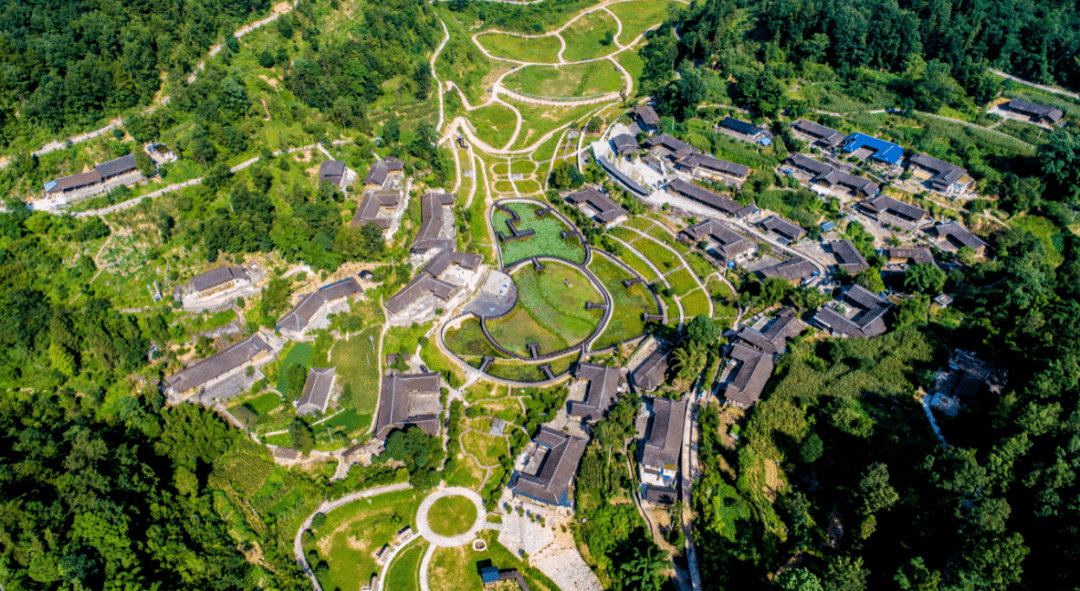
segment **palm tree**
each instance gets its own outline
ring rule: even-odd
[[[678,349],[673,353],[673,367],[676,369],[678,378],[683,379],[689,379],[698,371],[703,367],[706,361],[706,354],[704,348],[689,346],[685,346]]]

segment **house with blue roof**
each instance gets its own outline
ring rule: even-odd
[[[852,154],[862,150],[870,150],[869,154],[865,156],[892,166],[897,165],[904,155],[904,148],[896,144],[857,132],[848,137],[842,149],[844,153]]]

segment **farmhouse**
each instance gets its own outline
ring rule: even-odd
[[[645,142],[646,147],[656,156],[662,158],[667,158],[674,161],[681,160],[693,154],[700,154],[701,151],[687,143],[677,139],[664,132],[659,136],[655,136],[648,138]]]
[[[439,415],[443,410],[441,402],[441,374],[435,373],[401,374],[393,371],[381,380],[374,432],[374,438],[383,442],[392,430],[403,429],[410,425],[415,425],[431,436],[438,435],[440,427]]]
[[[453,246],[452,237],[453,225],[447,221],[451,215],[450,208],[454,201],[454,194],[428,192],[421,197],[421,226],[411,248],[416,252],[425,252],[435,249],[447,249]]]
[[[748,409],[752,407],[760,397],[774,367],[773,356],[762,351],[737,342],[732,346],[730,354],[732,360],[737,362],[737,366],[731,373],[724,388],[724,396],[727,404],[731,404],[739,408]]]
[[[885,195],[878,195],[859,203],[859,209],[871,217],[883,222],[898,220],[907,225],[913,225],[917,227],[928,220],[929,216],[927,211]]]
[[[733,163],[702,154],[692,154],[677,163],[676,168],[689,171],[696,176],[711,178],[719,180],[730,180],[741,183],[746,181],[751,171],[749,167]]]
[[[588,381],[584,401],[569,401],[569,414],[593,422],[599,421],[611,407],[617,398],[620,375],[620,370],[616,368],[589,363],[579,363],[576,375],[577,379]]]
[[[654,397],[651,401],[651,411],[641,455],[639,474],[643,484],[669,488],[676,486],[679,473],[679,461],[685,428],[685,420],[688,402],[684,401],[675,401],[670,399]]]
[[[605,194],[592,187],[588,187],[580,191],[571,194],[566,197],[569,202],[578,206],[585,213],[600,222],[605,228],[609,228],[619,223],[629,219],[628,211],[613,201]]]
[[[665,350],[662,344],[658,344],[652,353],[633,371],[631,375],[635,388],[642,391],[653,391],[663,384],[669,367],[668,358],[669,350]]]
[[[1040,104],[1021,99],[1013,99],[1001,107],[1002,109],[1028,119],[1029,121],[1043,125],[1058,125],[1065,114],[1061,109]]]
[[[292,309],[276,323],[276,328],[293,339],[299,338],[314,324],[326,324],[325,315],[334,311],[346,311],[348,306],[334,306],[334,304],[343,304],[348,297],[363,291],[355,277],[349,277],[335,283],[321,287],[315,292],[304,295]],[[322,322],[312,322],[321,316]]]
[[[297,412],[298,416],[312,415],[318,413],[325,413],[331,397],[336,379],[335,368],[311,368],[308,373],[303,391],[298,401]]]
[[[637,120],[640,129],[644,131],[652,131],[661,127],[661,122],[660,118],[652,106],[645,105],[643,106],[637,106],[632,109],[633,114]]]
[[[683,241],[693,244],[707,242],[705,250],[718,259],[724,261],[735,261],[745,257],[757,249],[756,244],[730,229],[719,221],[711,218],[705,220],[680,232],[679,236]]]
[[[745,207],[728,198],[678,178],[673,180],[664,188],[668,191],[692,200],[736,218],[742,219],[757,211],[756,205],[752,203]]]
[[[796,242],[804,236],[807,232],[797,225],[777,215],[773,215],[758,223],[759,226],[768,233],[776,234],[784,244],[788,244]]]
[[[859,338],[867,338],[877,336],[885,332],[887,328],[884,319],[885,312],[891,307],[891,302],[856,284],[846,289],[838,300],[819,309],[814,316],[814,321],[824,329],[830,330],[833,334]]]
[[[817,272],[817,267],[807,259],[799,258],[792,259],[757,271],[758,276],[762,278],[775,277],[779,277],[792,282],[795,282],[810,278]]]
[[[472,289],[478,282],[481,275],[480,268],[483,259],[482,255],[447,251],[442,251],[423,267],[414,279],[384,303],[384,307],[392,324],[410,324],[418,319],[432,314],[440,308],[448,307],[460,295]]]
[[[347,167],[344,161],[327,160],[321,164],[318,179],[318,183],[328,182],[333,186],[343,190],[350,186],[357,176],[355,172]]]
[[[514,473],[511,479],[510,489],[516,497],[523,497],[542,503],[556,506],[571,507],[573,497],[570,491],[571,484],[587,444],[587,440],[578,438],[543,425],[537,435],[526,447],[524,454],[527,459],[525,467]]]
[[[833,242],[829,244],[836,259],[838,267],[845,270],[849,275],[854,275],[870,267],[869,263],[865,259],[852,242],[846,240]]]
[[[848,137],[842,151],[862,160],[869,158],[893,166],[897,164],[903,156],[904,150],[900,145],[857,132]]]
[[[165,379],[167,394],[184,396],[199,393],[204,389],[232,376],[236,375],[247,367],[269,356],[273,350],[260,335],[256,334],[184,369]]]
[[[909,168],[913,177],[919,180],[928,188],[939,193],[953,197],[961,196],[970,191],[974,186],[974,180],[968,174],[967,170],[954,164],[937,159],[924,154],[915,154],[909,160]]]
[[[954,398],[961,396],[966,397],[971,397],[986,393],[1000,395],[1007,382],[1008,372],[980,359],[972,352],[957,349],[951,352],[947,367],[939,371],[935,380],[934,393],[941,394]]]
[[[92,170],[61,178],[45,183],[44,190],[46,196],[64,194],[93,187],[109,181],[137,171],[136,157],[130,154],[119,158],[99,164]],[[134,183],[142,178],[133,176],[130,182]]]
[[[192,279],[192,290],[194,295],[200,298],[206,298],[251,285],[251,280],[247,271],[242,267],[223,266],[196,276]]]
[[[377,160],[371,167],[364,181],[365,189],[370,190],[393,189],[397,189],[397,183],[402,179],[404,168],[404,163],[393,158],[388,158],[383,160]]]
[[[884,253],[890,264],[902,265],[913,264],[934,264],[934,257],[932,253],[928,248],[922,247],[896,247],[885,249]]]
[[[792,131],[796,137],[822,148],[834,148],[840,145],[846,137],[846,135],[838,131],[804,119],[800,119],[792,124]]]
[[[766,128],[754,125],[751,123],[736,119],[730,116],[725,118],[720,124],[721,130],[735,138],[753,143],[764,142],[771,139],[771,135]]]
[[[391,227],[393,220],[393,210],[398,207],[400,200],[400,193],[396,191],[366,191],[349,225],[361,227],[369,223],[374,223],[381,229],[385,231]]]
[[[621,157],[627,156],[631,154],[635,154],[641,151],[635,138],[628,134],[621,134],[612,138],[611,140],[615,153]]]
[[[811,188],[818,187],[826,188],[838,196],[869,197],[877,194],[879,190],[878,185],[867,179],[853,174],[843,172],[826,163],[815,160],[797,152],[786,161],[797,171],[808,177],[807,182]]]
[[[798,317],[793,309],[785,308],[763,326],[757,328],[746,325],[738,332],[738,337],[744,341],[768,354],[781,354],[786,348],[786,341],[793,338],[802,332],[806,325]]]
[[[937,238],[939,247],[945,250],[956,250],[962,247],[970,247],[978,254],[984,254],[987,244],[957,222],[951,221],[947,222],[939,222],[927,230],[928,234]]]

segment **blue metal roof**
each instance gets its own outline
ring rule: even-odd
[[[846,144],[843,149],[844,152],[853,152],[865,147],[876,151],[871,158],[894,165],[902,158],[904,150],[901,146],[893,143],[860,133],[856,132],[849,137]]]
[[[821,229],[824,231],[828,231],[834,228],[835,228],[835,223],[831,221],[827,221],[821,224]]]
[[[482,581],[485,585],[499,582],[499,571],[497,567],[489,566],[481,569],[481,573]]]

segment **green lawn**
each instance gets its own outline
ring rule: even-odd
[[[596,105],[585,105],[569,107],[559,107],[548,105],[538,105],[516,101],[506,98],[504,100],[518,109],[523,118],[522,128],[514,145],[514,149],[523,149],[534,144],[548,133],[566,124],[580,120],[597,109]]]
[[[633,230],[619,226],[616,226],[606,232],[621,240],[629,244],[638,239],[642,236]]]
[[[313,532],[319,553],[330,565],[330,571],[320,582],[325,589],[340,588],[344,591],[357,591],[369,582],[372,575],[378,573],[373,553],[393,540],[397,531],[409,525],[416,531],[415,514],[421,498],[416,492],[409,490],[355,501],[329,513],[323,526]]]
[[[511,172],[523,174],[533,174],[537,169],[537,165],[535,162],[528,160],[514,160],[511,164]]]
[[[375,347],[381,330],[380,326],[372,326],[357,334],[351,335],[349,340],[338,340],[332,350],[331,357],[338,379],[343,384],[350,384],[354,394],[354,407],[360,415],[370,415],[367,419],[370,423],[370,416],[375,410],[378,398],[380,370],[380,365],[376,351],[369,337],[375,337]]]
[[[605,11],[597,10],[577,20],[560,34],[567,40],[567,48],[562,55],[567,62],[574,62],[602,57],[615,52],[619,49],[612,41],[606,45],[602,42],[609,33],[613,38],[619,27],[614,18]]]
[[[505,205],[519,214],[520,220],[516,225],[519,230],[534,229],[536,234],[522,240],[507,242],[500,242],[499,246],[502,250],[503,266],[539,255],[557,256],[581,264],[585,259],[585,251],[579,240],[575,237],[564,239],[560,236],[561,232],[572,229],[553,214],[538,218],[535,214],[542,206],[529,203],[509,203]],[[501,232],[507,236],[511,233],[505,222],[510,219],[510,215],[496,208],[492,215],[492,222],[496,232]]]
[[[685,296],[681,297],[681,302],[685,313],[687,317],[694,317],[702,315],[708,316],[709,312],[708,297],[700,287]]]
[[[647,217],[634,217],[627,221],[624,225],[646,232],[654,227],[655,223]]]
[[[676,255],[666,247],[659,243],[649,239],[643,239],[636,242],[633,247],[648,259],[662,272],[668,272],[681,266],[681,263]]]
[[[628,50],[618,54],[615,59],[630,75],[635,82],[634,92],[635,96],[640,94],[640,85],[636,82],[641,79],[644,68],[644,61],[636,51]]]
[[[710,278],[706,286],[710,293],[710,296],[714,298],[719,298],[727,300],[733,300],[735,295],[731,288],[726,283],[715,277]]]
[[[487,322],[488,329],[494,339],[507,349],[524,357],[529,357],[527,343],[538,343],[540,355],[569,348],[581,342],[594,331],[603,314],[601,310],[585,310],[586,302],[603,303],[603,297],[580,271],[568,265],[547,260],[544,271],[537,273],[531,265],[525,265],[513,275],[518,291],[518,303],[509,315]]]
[[[645,284],[637,284],[628,289],[621,283],[632,276],[619,266],[601,255],[595,255],[589,267],[604,285],[614,301],[613,315],[604,331],[594,344],[594,348],[601,349],[640,335],[644,329],[643,313],[658,313],[657,307]]]
[[[556,36],[525,38],[498,32],[487,32],[477,37],[477,41],[495,57],[523,62],[546,63],[558,63],[558,54],[561,48],[561,44]]]
[[[697,283],[691,273],[684,267],[677,271],[666,276],[667,280],[671,285],[673,290],[677,295],[682,296],[697,288]]]
[[[500,378],[524,382],[540,382],[548,379],[546,375],[537,368],[545,363],[550,364],[553,375],[558,376],[568,371],[573,364],[578,360],[579,353],[573,352],[558,358],[542,363],[536,363],[532,364],[517,360],[496,360],[488,369],[488,373]]]
[[[448,329],[445,334],[446,345],[449,350],[464,358],[490,356],[496,358],[505,358],[506,356],[494,347],[483,333],[478,319],[471,317],[462,322],[460,327],[456,329]]]
[[[628,44],[650,27],[662,23],[668,16],[668,11],[670,6],[681,6],[672,0],[636,0],[638,1],[614,3],[608,6],[608,10],[615,14],[622,23],[622,29],[618,41],[623,44]]]
[[[508,452],[507,443],[505,438],[492,436],[480,433],[476,431],[470,431],[462,435],[462,444],[464,449],[476,456],[480,463],[487,466],[491,466],[499,464],[502,457],[506,456]]]
[[[287,386],[284,380],[286,374],[286,370],[293,365],[299,365],[307,368],[314,347],[312,343],[308,342],[301,342],[292,346],[284,359],[280,370],[278,382],[276,386],[279,391],[283,393],[287,391]]]
[[[421,538],[417,538],[406,548],[399,552],[387,573],[385,588],[397,591],[416,591],[420,589],[419,575],[421,560],[428,546],[428,542]]]
[[[557,66],[523,66],[502,80],[504,85],[511,90],[525,94],[546,97],[586,97],[618,91],[625,87],[623,76],[610,61],[602,60],[587,63]]]
[[[475,504],[469,499],[463,496],[456,495],[439,498],[431,507],[428,513],[428,524],[434,533],[447,537],[451,537],[463,534],[470,530],[478,515]]]
[[[704,255],[697,251],[694,251],[684,255],[686,261],[697,276],[702,279],[710,275],[717,270],[717,267]]]
[[[266,415],[278,408],[281,404],[281,396],[272,392],[268,392],[245,403],[251,410],[260,415]]]
[[[517,124],[517,115],[508,107],[497,104],[492,104],[475,110],[468,113],[467,117],[474,127],[478,138],[496,149],[501,149],[506,145],[513,135],[514,130]]]
[[[434,591],[481,591],[485,588],[479,574],[480,566],[490,564],[500,569],[516,569],[520,571],[532,591],[558,591],[558,587],[536,569],[530,566],[497,542],[498,532],[484,531],[480,536],[486,541],[488,549],[481,552],[474,551],[470,545],[453,548],[438,548],[433,555],[429,573],[429,586]]]
[[[644,281],[651,283],[656,280],[658,276],[646,262],[646,261],[635,253],[628,250],[624,249],[623,253],[619,257],[646,280]]]

